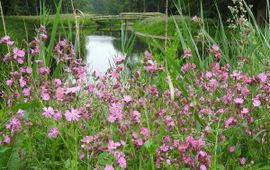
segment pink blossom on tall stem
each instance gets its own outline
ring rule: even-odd
[[[4,140],[5,143],[8,144],[12,141],[11,140],[9,136],[7,135],[5,135]]]
[[[50,73],[50,69],[47,67],[43,67],[39,68],[39,73],[43,75],[49,74]]]
[[[49,97],[51,96],[47,93],[42,92],[41,96],[44,101],[49,101],[51,97]]]
[[[55,92],[55,96],[58,101],[62,101],[64,97],[65,93],[65,89],[61,87],[58,87]]]
[[[148,128],[143,127],[142,129],[141,127],[141,131],[140,134],[143,135],[145,140],[148,139],[149,135],[149,131]]]
[[[108,121],[113,123],[114,121],[115,123],[115,120],[121,121],[122,119],[123,114],[122,116],[123,107],[122,103],[118,102],[116,103],[112,103],[110,107],[109,108],[109,112],[110,114],[108,118]]]
[[[207,167],[206,166],[202,164],[201,166],[200,164],[200,170],[207,170]]]
[[[117,162],[121,168],[126,169],[127,165],[126,162],[126,158],[125,160],[124,156],[121,156],[117,161]]]
[[[7,80],[6,83],[8,86],[12,86],[13,84],[13,80]]]
[[[17,114],[20,116],[24,116],[25,112],[24,110],[20,109],[17,111]]]
[[[0,38],[0,44],[4,42],[10,41],[10,37],[6,35]]]
[[[114,58],[114,62],[117,64],[121,64],[125,59],[126,58],[122,55],[118,55],[118,56]]]
[[[55,139],[56,137],[57,139],[57,137],[59,133],[59,132],[58,128],[54,127],[55,128],[51,128],[48,133],[49,138]]]
[[[232,152],[231,153],[235,151],[235,146],[230,146],[228,150],[230,151],[228,152]]]
[[[20,87],[25,87],[26,86],[26,82],[24,78],[25,77],[21,77],[19,80]]]
[[[192,17],[192,21],[194,22],[198,22],[199,20],[198,15],[197,17],[196,15]]]
[[[130,96],[124,96],[124,100],[127,104],[128,103],[132,101],[132,97]]]
[[[259,107],[261,104],[260,100],[256,99],[253,99],[253,106],[255,107]]]
[[[241,98],[235,98],[234,101],[236,104],[243,104],[244,102],[245,101]]]
[[[219,45],[215,44],[211,47],[210,52],[210,53],[214,55],[217,59],[220,59],[221,57],[220,49]]]
[[[144,53],[145,57],[149,60],[153,58],[152,52],[151,54],[150,52],[146,50]]]
[[[71,110],[67,110],[65,114],[65,117],[67,121],[71,122],[75,121],[79,121],[81,112],[79,110],[75,109],[72,108]]]
[[[191,49],[190,48],[186,48],[184,52],[184,58],[190,58],[192,55]]]
[[[116,149],[120,146],[122,145],[118,142],[114,142],[113,140],[109,140],[108,146],[107,146],[109,151],[111,152]]]
[[[261,73],[257,75],[257,77],[262,83],[266,83],[267,81],[268,76],[264,73]]]
[[[228,118],[225,122],[225,128],[230,128],[228,127],[236,123],[238,121],[233,117]]]
[[[59,79],[54,79],[53,82],[56,87],[61,86],[62,85],[62,81]]]
[[[23,89],[23,95],[26,97],[30,96],[31,88],[32,87],[28,87],[28,88]]]
[[[246,158],[242,157],[239,158],[239,162],[241,165],[245,165],[246,161]]]
[[[143,144],[143,140],[139,138],[140,139],[136,139],[135,142],[137,146],[142,146]]]
[[[103,170],[114,170],[113,166],[111,165],[106,165],[105,169]]]
[[[54,110],[52,107],[47,107],[49,108],[44,107],[43,109],[44,113],[43,111],[42,115],[48,118],[52,117],[53,116],[55,111]]]
[[[14,55],[14,59],[17,60],[17,61],[19,64],[23,64],[24,62],[25,51],[23,50],[19,50],[18,48],[14,48],[13,51]]]

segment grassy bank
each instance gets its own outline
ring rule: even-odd
[[[28,33],[33,33],[36,27],[37,29],[41,23],[41,19],[42,20],[40,16],[6,16],[5,19],[6,26],[7,32],[8,35],[18,40],[27,39],[27,36],[31,36],[32,35]],[[74,27],[75,25],[75,19],[73,15],[71,14],[63,14],[60,16],[61,18],[59,25],[59,29],[62,28]],[[94,27],[96,26],[95,22],[91,19],[92,14],[87,14],[85,15],[77,17],[81,27]],[[49,28],[52,26],[55,19],[55,15],[47,15],[45,19],[45,25]],[[2,25],[0,28],[0,35],[4,35],[4,29]]]
[[[134,31],[152,35],[158,35],[160,36],[165,34],[165,17],[163,16],[159,16],[155,17],[151,17],[139,22],[136,22],[134,25]],[[171,37],[175,36],[175,34],[177,30],[175,25],[175,21],[181,30],[186,29],[185,27],[189,27],[188,28],[191,32],[193,34],[197,33],[200,27],[198,23],[193,22],[191,17],[175,16],[170,16],[168,20],[168,36],[172,36]],[[204,23],[207,27],[212,28],[215,26],[215,21],[213,20],[208,19],[204,20]]]

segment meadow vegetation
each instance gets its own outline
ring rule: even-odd
[[[270,125],[269,107],[270,95],[270,86],[269,59],[270,53],[269,36],[269,24],[261,27],[256,24],[256,20],[245,1],[235,1],[230,8],[233,17],[227,25],[217,11],[219,21],[213,22],[201,16],[183,17],[181,7],[177,6],[179,16],[171,16],[169,20],[169,36],[175,37],[164,45],[153,39],[146,39],[152,46],[138,58],[138,62],[131,68],[127,67],[127,56],[116,56],[111,67],[104,75],[96,71],[89,73],[83,59],[79,54],[77,39],[56,37],[58,22],[53,22],[51,31],[47,30],[48,22],[36,29],[33,39],[28,42],[15,41],[11,36],[5,35],[0,38],[0,48],[5,48],[0,67],[2,80],[0,94],[2,100],[0,110],[0,168],[5,169],[83,169],[109,170],[120,169],[189,169],[212,170],[238,169],[265,170],[270,168],[270,141],[269,137]],[[134,29],[150,34],[163,35],[163,18],[150,18],[134,25]],[[61,21],[60,11],[58,11],[55,19]]]

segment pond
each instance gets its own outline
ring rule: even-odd
[[[91,33],[85,37],[86,55],[86,61],[89,66],[89,71],[97,70],[98,71],[104,74],[113,62],[113,58],[117,56],[118,55],[125,55],[121,52],[122,47],[121,40],[121,31],[96,31],[92,33]],[[130,62],[136,62],[137,57],[144,52],[147,48],[147,44],[141,41],[137,38],[135,38],[133,47],[129,57],[130,59],[129,63]]]

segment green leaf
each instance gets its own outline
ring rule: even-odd
[[[225,167],[223,165],[219,164],[218,164],[216,168],[218,169],[216,170],[225,170]]]
[[[1,147],[0,149],[0,153],[4,153],[12,148],[8,147]]]
[[[150,155],[154,155],[156,151],[156,148],[151,141],[147,140],[149,141],[146,141],[144,145]]]

